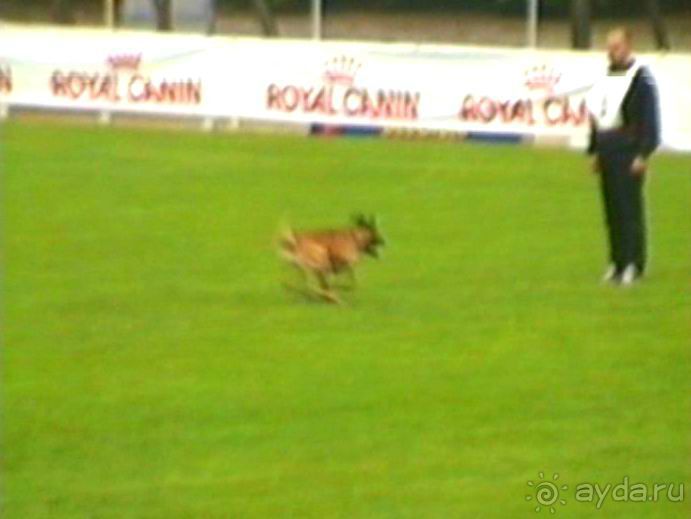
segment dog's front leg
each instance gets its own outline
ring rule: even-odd
[[[357,288],[357,280],[354,269],[350,266],[347,266],[342,269],[342,271],[347,277],[347,284],[343,284],[338,287],[343,290],[352,291]]]
[[[329,302],[335,303],[339,304],[341,301],[332,289],[328,282],[326,274],[322,272],[316,272],[315,274],[320,288],[319,295]]]

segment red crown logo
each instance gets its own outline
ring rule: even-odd
[[[561,80],[562,74],[557,71],[553,68],[546,65],[536,66],[529,69],[525,72],[525,86],[531,90],[541,90],[552,91],[558,85]]]
[[[326,62],[323,77],[324,81],[330,83],[348,85],[352,85],[354,81],[355,77],[363,65],[353,58],[343,55],[332,58]]]
[[[108,57],[106,62],[109,67],[116,70],[138,70],[141,63],[142,54],[118,54],[116,55],[112,55]]]

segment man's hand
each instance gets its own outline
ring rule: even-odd
[[[647,160],[640,156],[637,156],[633,162],[631,168],[631,174],[635,176],[641,176],[645,174],[648,168]]]
[[[602,171],[600,160],[598,156],[595,156],[592,160],[591,169],[592,167],[592,173],[599,175]]]

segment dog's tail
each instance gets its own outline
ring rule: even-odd
[[[277,244],[279,255],[285,259],[290,260],[294,259],[297,248],[297,239],[294,231],[287,223],[283,223],[280,228],[278,235]]]

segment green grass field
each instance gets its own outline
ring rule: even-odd
[[[601,509],[574,499],[579,483],[684,483],[691,486],[691,232],[691,157],[660,156],[649,188],[653,250],[652,275],[641,285],[627,291],[598,284],[605,258],[599,196],[585,157],[565,151],[382,140],[335,140],[115,129],[14,121],[2,129],[3,251],[2,516],[9,518],[259,518],[282,517],[506,518],[552,516],[545,508],[537,516],[528,481],[558,473],[566,505],[557,504],[557,517],[648,518],[689,517],[691,502],[619,503],[607,497]],[[273,250],[273,239],[283,219],[301,228],[340,225],[358,210],[378,213],[389,245],[382,260],[366,262],[359,271],[361,288],[341,307],[304,302],[279,288],[285,274]]]

